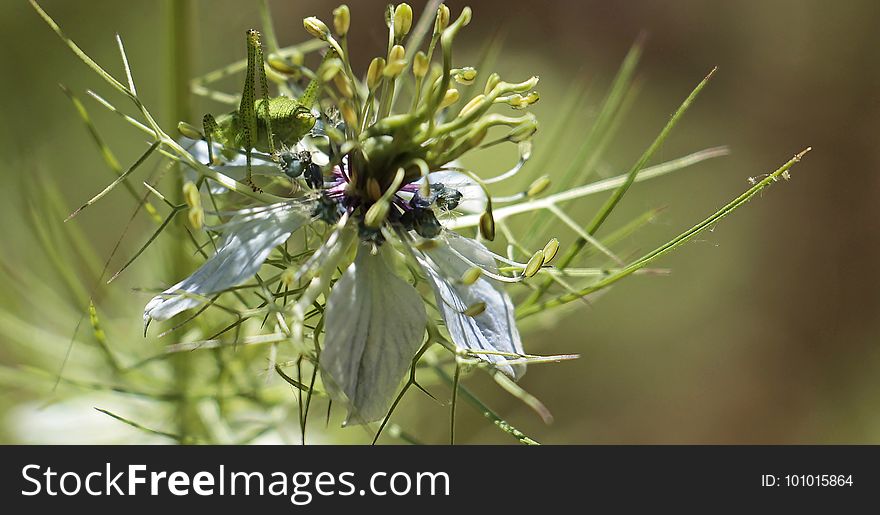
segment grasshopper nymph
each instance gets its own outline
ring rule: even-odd
[[[206,113],[203,119],[203,128],[208,147],[209,165],[214,163],[212,142],[220,143],[224,157],[231,159],[243,148],[246,156],[246,182],[255,190],[259,190],[252,180],[251,155],[253,149],[275,156],[277,147],[292,147],[314,127],[316,119],[310,108],[316,102],[319,86],[318,79],[312,80],[299,100],[282,96],[269,98],[269,93],[260,34],[257,30],[251,29],[247,31],[247,67],[244,87],[238,109],[216,117]],[[255,99],[256,79],[259,75],[262,98]]]

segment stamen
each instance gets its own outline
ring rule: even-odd
[[[486,276],[501,282],[514,283],[523,282],[523,276],[510,277],[501,275],[491,270],[486,267],[474,262],[459,252],[453,247],[451,245],[447,245],[447,249],[464,262],[470,266],[480,268]]]
[[[469,317],[475,317],[481,314],[485,311],[487,306],[485,302],[480,301],[475,303],[470,306],[464,311],[461,313]]]

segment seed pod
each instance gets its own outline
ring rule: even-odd
[[[549,187],[551,183],[550,176],[544,175],[535,180],[529,187],[526,192],[526,195],[531,198],[539,195],[545,191]]]
[[[341,37],[346,35],[349,30],[350,24],[350,11],[348,6],[344,4],[333,10],[334,19],[333,20],[335,31]]]
[[[558,251],[559,247],[559,242],[557,238],[552,238],[545,246],[543,250],[544,258],[544,263],[549,263],[556,255]]]
[[[472,267],[463,273],[461,277],[460,281],[462,285],[469,286],[474,284],[482,275],[482,269],[478,267]]]
[[[490,210],[486,210],[481,216],[479,222],[479,229],[483,238],[489,241],[493,241],[495,237],[495,227],[494,218]]]
[[[532,277],[537,274],[540,269],[544,264],[545,258],[543,250],[537,250],[533,255],[528,262],[524,270],[523,275],[526,277]]]

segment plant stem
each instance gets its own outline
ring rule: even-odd
[[[164,0],[163,4],[168,41],[166,49],[167,111],[171,123],[191,119],[191,106],[189,90],[191,37],[189,29],[193,10],[191,0]],[[172,357],[171,362],[173,370],[175,388],[180,394],[180,398],[176,401],[175,416],[180,442],[209,441],[206,428],[199,413],[197,403],[191,398],[192,380],[195,375],[195,364],[193,355],[185,353]],[[173,277],[184,277],[187,272],[188,257],[184,248],[184,238],[174,238],[171,251]],[[177,203],[183,203],[182,193],[183,175],[182,165],[177,163],[174,177],[174,190],[178,196]],[[182,233],[183,228],[178,227]]]

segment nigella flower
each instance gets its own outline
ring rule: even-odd
[[[190,276],[152,299],[145,308],[144,321],[166,320],[250,280],[274,251],[302,227],[322,236],[320,245],[293,262],[279,280],[295,291],[294,302],[283,307],[284,325],[294,343],[302,341],[307,319],[323,316],[323,340],[318,362],[325,391],[348,407],[350,422],[361,423],[380,419],[387,413],[403,379],[436,320],[442,321],[445,337],[460,354],[479,359],[483,365],[517,380],[524,373],[523,350],[511,302],[503,284],[521,281],[536,265],[519,263],[491,252],[482,242],[444,228],[443,223],[461,213],[480,213],[480,237],[492,241],[495,230],[488,184],[516,175],[530,155],[530,138],[538,127],[534,115],[508,116],[491,111],[497,105],[520,110],[537,101],[536,76],[518,84],[502,81],[497,74],[488,75],[483,91],[458,107],[461,95],[456,86],[474,84],[478,71],[470,67],[453,68],[451,45],[459,29],[469,22],[471,14],[468,8],[451,24],[448,7],[440,6],[427,52],[417,51],[410,60],[404,46],[412,23],[410,7],[403,4],[386,15],[391,43],[387,57],[374,59],[363,81],[354,78],[345,50],[348,9],[335,10],[338,41],[319,19],[306,18],[305,28],[330,47],[316,75],[323,80],[327,100],[316,108],[317,124],[309,136],[310,146],[287,150],[255,163],[274,184],[288,177],[287,198],[261,206],[213,214],[226,222],[209,228],[220,236],[215,254]],[[517,166],[493,179],[484,180],[461,164],[461,157],[474,148],[512,142],[520,152]],[[199,228],[205,217],[197,187],[187,191],[193,225]],[[411,98],[399,99],[395,91],[409,69],[413,83]],[[483,142],[493,127],[506,127],[508,132],[494,142]],[[241,163],[232,162],[213,167],[215,171],[232,174]],[[396,101],[406,100],[412,107],[400,114],[393,111]],[[442,51],[442,64],[430,67],[435,47]],[[195,158],[205,159],[206,147]],[[507,265],[502,273],[497,262]]]

